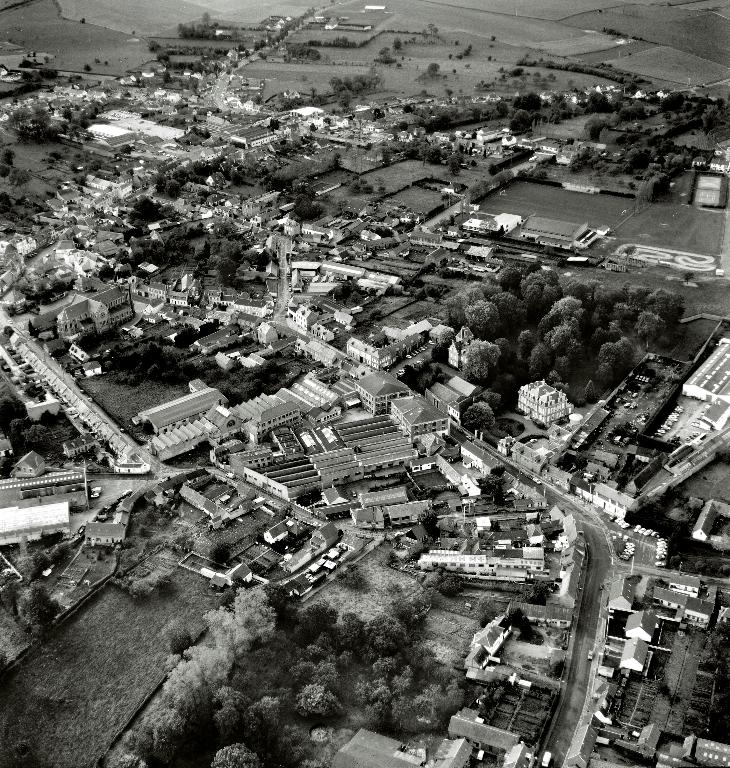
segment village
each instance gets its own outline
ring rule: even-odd
[[[341,768],[515,768],[727,765],[727,653],[730,640],[730,489],[726,481],[730,427],[730,320],[723,300],[728,263],[728,141],[715,141],[727,108],[712,96],[591,70],[572,88],[536,72],[526,89],[525,65],[466,96],[444,93],[438,63],[417,71],[422,93],[374,98],[400,50],[448,44],[434,27],[379,51],[379,66],[346,77],[337,63],[329,100],[314,87],[269,92],[273,73],[316,64],[323,51],[392,34],[385,5],[271,18],[253,27],[180,24],[179,38],[150,39],[151,60],[119,77],[48,75],[53,59],[8,43],[0,54],[0,177],[0,744],[0,766],[38,765],[302,765]],[[87,700],[93,733],[70,710]],[[459,66],[473,54],[457,40]],[[224,762],[233,749],[253,762]],[[687,136],[712,121],[701,142]]]

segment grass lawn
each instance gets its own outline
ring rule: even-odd
[[[212,606],[213,601],[205,580],[178,568],[173,575],[173,590],[167,594],[135,602],[126,592],[109,585],[57,630],[45,644],[30,654],[16,670],[5,679],[0,691],[0,766],[11,766],[10,746],[25,741],[38,764],[74,768],[93,764],[106,748],[112,737],[159,678],[168,652],[166,630],[174,620],[181,619],[193,629],[201,627],[201,615]]]
[[[8,660],[15,658],[28,644],[28,637],[18,624],[4,604],[0,606],[0,653],[4,654]]]
[[[328,601],[341,614],[349,611],[355,613],[366,621],[384,612],[390,602],[397,594],[399,589],[406,595],[420,593],[421,587],[413,576],[386,566],[386,559],[390,551],[390,546],[386,544],[377,548],[358,561],[357,567],[364,576],[367,583],[363,590],[355,591],[343,584],[340,579],[336,579],[317,593],[312,602]]]
[[[145,381],[135,386],[130,386],[119,381],[119,374],[111,373],[95,378],[79,380],[80,386],[111,416],[121,425],[127,428],[130,424],[131,419],[140,411],[160,404],[188,393],[189,389],[184,385],[169,385],[154,381]]]

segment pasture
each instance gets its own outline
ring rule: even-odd
[[[264,80],[264,99],[286,91],[295,91],[306,94],[310,93],[314,89],[322,94],[331,91],[330,80],[334,77],[351,77],[368,74],[368,68],[361,66],[344,66],[317,64],[289,63],[281,63],[264,61],[255,63],[245,67],[242,71],[246,77]]]
[[[584,194],[563,189],[524,181],[515,181],[501,192],[493,193],[480,202],[480,210],[495,214],[502,212],[517,214],[523,217],[534,215],[556,218],[577,223],[587,222],[591,227],[613,226],[617,223],[626,209],[633,206],[633,201],[627,198],[599,195]]]
[[[151,57],[144,40],[88,23],[84,24],[61,18],[57,7],[52,0],[32,0],[28,4],[0,11],[0,28],[5,39],[15,44],[51,55],[50,66],[62,70],[81,71],[87,62],[97,71],[106,75],[118,75],[139,67]],[[95,58],[101,59],[102,64],[94,65]]]
[[[60,768],[78,768],[93,764],[160,676],[169,651],[166,633],[172,622],[178,619],[197,632],[202,626],[202,614],[212,606],[212,598],[204,579],[177,568],[173,575],[173,585],[169,593],[136,601],[119,588],[109,585],[52,634],[48,640],[25,658],[18,668],[6,677],[0,687],[0,767],[15,765],[13,753],[21,741],[27,745],[32,763]]]
[[[615,67],[650,79],[685,84],[689,81],[694,85],[706,85],[727,79],[730,75],[730,68],[690,53],[665,46],[656,46],[631,55],[618,58],[607,58],[605,62]]]
[[[580,13],[564,20],[565,24],[572,26],[578,30],[611,28],[617,30],[622,34],[635,36],[662,46],[667,46],[730,67],[730,50],[726,44],[730,36],[730,19],[710,11],[701,11],[665,6],[635,6],[619,9],[608,9],[601,12]]]

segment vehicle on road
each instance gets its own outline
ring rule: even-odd
[[[97,486],[98,487],[92,487],[90,490],[90,497],[91,499],[95,499],[99,498],[101,494],[102,488]]]

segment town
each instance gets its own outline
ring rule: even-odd
[[[400,0],[382,6],[353,2],[307,9],[288,2],[267,12],[149,8],[139,17],[61,0],[53,34],[38,19],[48,0],[0,9],[0,766],[266,768],[598,768],[723,766],[730,764],[730,346],[729,71],[710,35],[705,58],[653,34],[649,17],[637,15],[635,36],[619,13],[555,1],[548,19],[497,0],[494,12]]]

